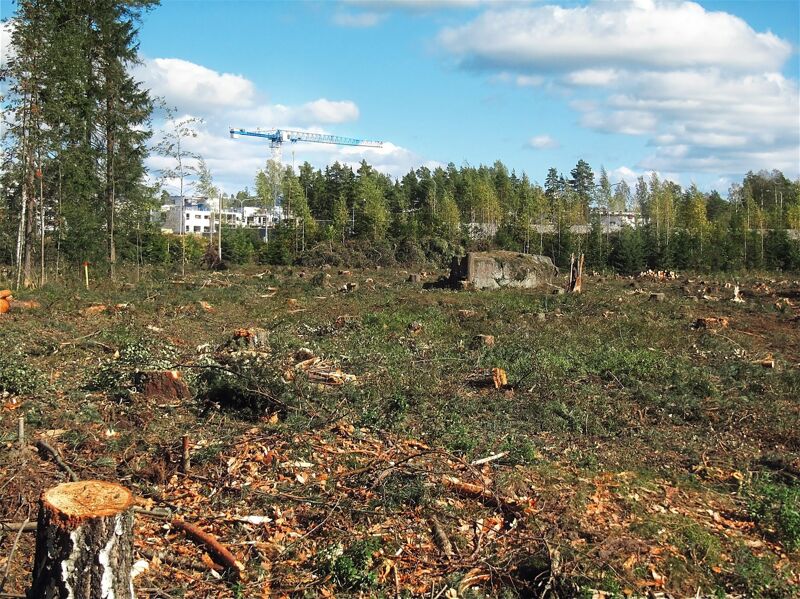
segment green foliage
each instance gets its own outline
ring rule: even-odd
[[[28,363],[25,355],[20,351],[2,351],[0,355],[0,393],[5,392],[14,395],[30,395],[35,393],[44,386],[44,381],[38,371]]]
[[[222,234],[222,257],[223,261],[235,264],[244,264],[251,263],[263,244],[258,235],[257,231],[251,229],[233,228],[225,228]]]
[[[326,575],[331,575],[332,579],[341,590],[354,591],[367,589],[375,585],[378,576],[374,570],[374,554],[381,549],[382,543],[380,538],[374,537],[356,541],[346,548],[341,544],[334,545],[320,552],[318,559],[321,571]]]
[[[790,584],[782,577],[780,572],[776,567],[775,558],[769,555],[759,557],[755,555],[746,546],[739,546],[733,555],[734,569],[732,580],[735,587],[743,590],[748,597],[757,597],[765,599],[781,599],[793,596]]]
[[[145,183],[145,162],[152,104],[149,93],[133,78],[134,66],[139,62],[137,36],[142,14],[157,3],[152,0],[93,2],[79,4],[46,0],[17,3],[7,69],[3,71],[4,88],[3,114],[7,116],[4,145],[3,187],[8,191],[2,199],[17,226],[24,212],[22,243],[23,262],[18,282],[31,283],[33,259],[42,257],[33,237],[34,197],[44,197],[49,214],[47,226],[52,233],[46,252],[52,253],[56,246],[67,261],[115,262],[115,242],[116,216],[138,214],[136,221],[141,224],[153,191]]]
[[[640,229],[635,229],[626,226],[622,228],[620,232],[612,237],[612,244],[611,253],[609,257],[609,264],[617,271],[626,274],[632,274],[640,272],[645,269],[644,252],[644,245]]]
[[[296,403],[296,399],[289,388],[281,380],[282,373],[273,363],[268,356],[249,352],[234,352],[217,358],[205,354],[199,361],[199,368],[194,383],[197,389],[197,397],[227,409],[236,409],[246,417],[256,417],[262,415],[266,409],[285,409]]]
[[[761,526],[769,531],[791,551],[800,551],[800,486],[794,485],[786,485],[775,481],[766,476],[759,479],[755,485],[749,490],[749,505],[751,514]]]
[[[136,375],[142,372],[167,370],[173,367],[176,361],[177,351],[171,344],[144,335],[128,343],[119,352],[119,356],[103,361],[92,377],[88,386],[93,389],[104,391],[117,398],[127,398],[134,389],[136,382]]]
[[[294,232],[292,227],[286,223],[281,223],[270,231],[270,237],[267,243],[259,246],[258,261],[263,264],[284,265],[291,264],[294,260]]]
[[[188,234],[182,236],[169,234],[167,237],[167,247],[173,263],[180,263],[183,255],[185,254],[187,264],[199,264],[205,252],[207,241],[200,236]]]

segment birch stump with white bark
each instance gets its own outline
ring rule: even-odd
[[[28,596],[44,599],[134,599],[131,571],[133,556],[133,497],[130,491],[118,484],[102,481],[91,480],[60,484],[44,492],[40,500],[32,590]]]

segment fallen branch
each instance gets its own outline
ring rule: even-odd
[[[16,532],[20,531],[25,532],[35,532],[37,529],[37,523],[25,521],[26,522],[8,522],[0,523],[0,531],[5,531]]]
[[[69,465],[64,461],[59,452],[45,441],[41,440],[37,440],[35,444],[39,450],[52,456],[54,462],[66,473],[72,482],[78,482],[79,478]]]
[[[509,452],[505,451],[501,452],[479,459],[477,459],[471,462],[471,465],[474,466],[480,465],[491,462],[498,459],[505,457]]]
[[[164,509],[159,509],[151,510],[147,509],[137,506],[133,506],[133,511],[137,514],[142,516],[155,518],[160,519],[171,519],[173,516],[172,511]]]
[[[24,527],[29,523],[27,518],[18,531],[8,556],[7,563],[3,577],[0,581],[0,593],[4,590],[9,574],[15,553],[21,536],[24,531]]]
[[[439,549],[445,556],[449,558],[453,556],[453,548],[451,543],[438,520],[434,515],[429,520],[432,529],[434,541]]]
[[[244,574],[245,566],[224,546],[212,535],[204,531],[198,527],[183,520],[176,518],[171,521],[171,525],[183,531],[189,537],[196,541],[205,545],[215,557],[219,560],[221,564],[232,570],[240,578],[244,578]]]
[[[463,482],[456,478],[445,475],[442,479],[444,486],[460,495],[479,500],[485,505],[498,508],[501,512],[518,517],[522,515],[525,511],[525,507],[512,500],[505,499],[488,489],[480,485]]]

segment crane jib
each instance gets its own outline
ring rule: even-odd
[[[281,129],[261,130],[254,130],[238,129],[230,128],[230,135],[233,139],[239,136],[249,136],[267,139],[274,145],[279,145],[288,141],[294,143],[302,141],[307,142],[340,145],[371,147],[382,147],[383,142],[344,137],[333,135]]]

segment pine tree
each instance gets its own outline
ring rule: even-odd
[[[570,173],[572,178],[569,182],[570,186],[575,193],[580,207],[580,213],[584,222],[588,222],[589,209],[589,205],[591,201],[594,189],[594,174],[589,164],[581,158]]]
[[[9,129],[8,147],[13,149],[12,187],[18,190],[20,209],[18,263],[20,284],[32,284],[34,217],[37,210],[43,280],[44,266],[46,199],[51,203],[49,228],[56,229],[59,251],[63,244],[71,258],[93,259],[105,229],[107,258],[112,268],[115,261],[114,214],[120,203],[147,201],[152,191],[144,185],[147,127],[151,107],[148,95],[130,75],[130,66],[137,62],[136,27],[143,11],[157,4],[153,1],[81,0],[62,2],[55,0],[29,0],[18,4],[12,41],[12,59],[3,77],[9,87],[7,111],[16,123]]]
[[[47,83],[44,76],[47,61],[51,59],[48,49],[48,40],[53,36],[48,11],[48,2],[29,2],[20,2],[14,21],[11,39],[11,50],[7,65],[2,72],[2,82],[8,86],[6,101],[3,111],[6,128],[4,146],[6,153],[4,160],[5,187],[11,190],[14,211],[17,215],[17,226],[15,260],[17,269],[15,279],[17,287],[28,287],[34,284],[32,268],[34,253],[35,217],[37,205],[35,183],[37,174],[41,174],[41,159],[48,149],[42,116],[42,108],[45,102]]]

